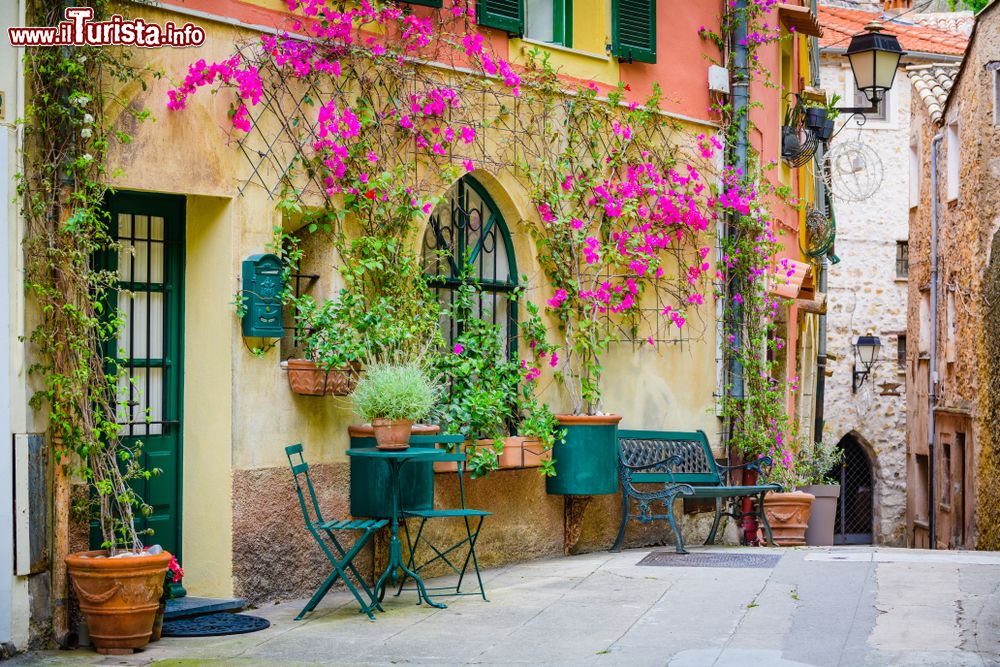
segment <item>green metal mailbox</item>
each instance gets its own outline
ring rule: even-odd
[[[245,311],[242,320],[242,336],[249,337],[280,338],[284,336],[282,312],[281,293],[283,288],[281,260],[275,254],[254,254],[242,262],[242,295],[244,299]]]

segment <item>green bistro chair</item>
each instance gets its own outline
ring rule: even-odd
[[[295,482],[298,498],[307,529],[315,539],[335,569],[316,591],[303,610],[294,619],[299,620],[314,609],[338,579],[342,580],[361,606],[361,611],[367,614],[370,620],[375,621],[373,610],[383,611],[352,561],[378,529],[388,524],[387,520],[324,520],[317,499],[302,452],[304,448],[300,443],[285,448]],[[363,531],[350,550],[345,550],[333,533],[337,531]],[[300,478],[304,478],[313,511],[311,516]],[[358,584],[365,594],[366,599],[347,575],[348,571],[353,574]],[[324,541],[322,534],[326,535],[333,549]]]
[[[476,543],[484,520],[491,512],[467,508],[465,502],[463,468],[467,457],[460,449],[466,438],[459,435],[430,435],[426,436],[411,436],[410,444],[437,444],[454,445],[455,451],[434,460],[438,461],[455,462],[457,470],[461,507],[452,509],[408,510],[404,508],[402,514],[404,519],[412,518],[419,521],[415,536],[411,539],[408,520],[403,524],[409,551],[409,568],[418,572],[435,562],[442,561],[459,577],[455,586],[426,587],[429,597],[479,595],[487,601],[475,550]],[[463,519],[466,536],[450,547],[442,549],[431,543],[423,533],[427,519]],[[479,590],[461,591],[470,562],[474,567]],[[416,558],[417,550],[422,543],[435,554],[430,559],[418,564]],[[395,595],[400,595],[408,577],[404,576]],[[464,559],[458,564],[464,550]]]

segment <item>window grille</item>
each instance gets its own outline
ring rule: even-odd
[[[483,186],[469,175],[461,178],[432,213],[423,241],[423,254],[426,273],[432,277],[443,307],[447,309],[455,302],[455,290],[462,285],[463,273],[478,289],[478,300],[473,306],[472,316],[500,325],[506,347],[513,356],[517,329],[516,304],[511,295],[518,286],[515,256],[510,232],[499,210]],[[459,323],[450,319],[442,322],[444,335],[450,346],[460,334]]]
[[[905,371],[906,359],[906,336],[901,334],[897,338],[897,364],[900,371]]]
[[[896,241],[896,278],[907,278],[909,272],[908,241]]]

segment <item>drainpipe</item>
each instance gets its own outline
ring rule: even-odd
[[[938,221],[938,169],[937,162],[938,148],[943,138],[943,134],[940,130],[932,139],[931,146],[931,237],[930,264],[931,268],[930,287],[930,353],[928,387],[929,431],[928,437],[929,481],[928,495],[929,503],[929,535],[930,549],[936,549],[936,500],[935,495],[936,483],[935,449],[936,416],[935,412],[937,372],[937,300],[938,266],[937,231]]]
[[[825,412],[825,379],[827,360],[827,317],[824,310],[817,317],[817,342],[814,420],[814,442],[821,443],[824,428]],[[814,189],[816,202],[819,210],[823,215],[829,215],[827,194],[824,180],[818,170],[814,178]],[[814,38],[810,40],[811,83],[818,87],[821,83],[818,39]],[[828,262],[824,254],[820,259],[817,275],[817,288],[820,294],[827,293]],[[825,144],[819,147],[816,158],[818,165],[824,165]],[[811,0],[810,7],[815,16],[817,10],[817,0]]]
[[[733,9],[736,19],[733,35],[733,56],[734,70],[732,80],[732,90],[733,114],[737,121],[737,131],[731,166],[744,176],[747,172],[748,150],[748,113],[749,93],[748,48],[746,44],[747,26],[746,20],[747,0],[736,0]],[[729,357],[729,377],[731,385],[731,397],[741,400],[744,396],[743,368],[733,354]],[[730,301],[732,308],[731,323],[740,329],[742,320],[742,308]],[[726,227],[727,238],[733,238],[738,231],[731,222]],[[742,336],[737,334],[735,346],[742,345]],[[732,285],[733,291],[739,291],[740,285]]]

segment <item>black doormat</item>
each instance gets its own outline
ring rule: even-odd
[[[165,621],[163,625],[162,636],[167,637],[180,637],[213,636],[248,633],[265,629],[270,626],[270,622],[263,618],[248,615],[227,613],[213,613],[195,617]]]
[[[697,553],[679,554],[673,551],[654,551],[645,556],[637,565],[648,566],[682,567],[725,568],[774,568],[781,559],[781,555],[771,554],[731,553]]]

